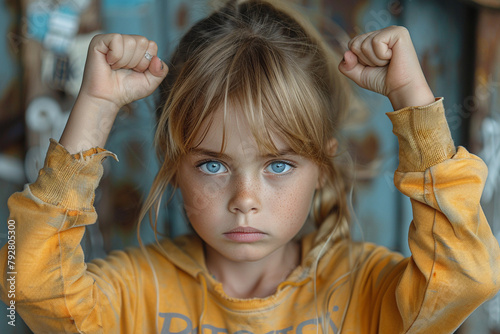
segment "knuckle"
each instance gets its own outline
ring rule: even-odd
[[[374,49],[380,47],[383,41],[383,36],[381,35],[377,35],[375,36],[374,36],[371,42],[371,45]]]
[[[407,28],[403,26],[395,26],[395,28],[398,32],[399,33],[405,35],[409,35],[409,32]]]
[[[91,41],[92,42],[94,42],[102,38],[103,38],[104,35],[102,34],[97,34],[95,35],[94,35]]]
[[[157,52],[158,48],[157,43],[153,41],[149,41],[149,44],[148,49],[149,49],[154,52]]]
[[[116,33],[111,33],[110,36],[111,36],[111,40],[118,41],[119,41],[123,40],[123,35]]]
[[[354,51],[359,51],[360,47],[360,43],[358,38],[354,38],[356,39],[353,39],[351,45],[350,44],[350,49]]]
[[[360,47],[361,51],[365,52],[365,53],[371,50],[372,48],[372,46],[370,42],[365,40],[361,45]]]
[[[124,41],[125,47],[131,49],[131,48],[135,48],[136,46],[136,40],[133,38],[128,38],[124,39]]]
[[[99,42],[105,38],[105,35],[103,34],[97,34],[93,36],[89,45],[91,46],[89,47],[92,47],[99,43]]]
[[[146,48],[149,44],[149,40],[145,37],[143,36],[138,36],[136,41],[137,45],[137,46]]]

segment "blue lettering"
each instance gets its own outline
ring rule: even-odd
[[[161,334],[196,334],[199,328],[193,328],[193,323],[187,316],[177,313],[159,313],[159,316],[164,319],[161,331]],[[301,322],[296,329],[296,334],[303,334],[305,328],[313,325],[315,330],[318,326],[318,322],[322,322],[321,317],[318,319],[312,319]],[[216,327],[212,325],[204,324],[206,325],[202,325],[202,333],[217,334],[223,333],[228,334],[228,329]],[[266,334],[286,334],[293,331],[293,325],[286,328],[274,331],[267,332]],[[327,314],[329,325],[334,334],[338,333],[338,328],[330,317],[330,313]],[[253,332],[246,330],[239,330],[233,334],[253,334]],[[333,308],[334,312],[339,310],[338,305]]]
[[[337,327],[333,321],[330,316],[330,313],[327,313],[327,316],[329,320],[331,329],[332,329],[333,333],[334,334],[336,334],[338,332],[338,328]],[[335,305],[332,310],[334,312],[338,311],[339,309],[340,308],[336,305]]]
[[[165,319],[162,327],[161,334],[190,334],[192,331],[192,323],[190,319],[184,315],[177,313],[159,313],[159,316]],[[175,332],[171,331],[172,321],[178,319],[179,319],[185,322],[185,328]]]
[[[284,329],[279,330],[275,333],[278,334],[286,334],[288,332],[293,330],[293,326],[289,326],[291,327],[288,327]]]
[[[296,333],[298,334],[302,334],[303,332],[303,328],[310,325],[317,325],[318,321],[317,319],[312,319],[304,321],[297,326]]]
[[[211,331],[210,333],[212,334],[223,333],[228,333],[227,329],[221,328],[216,327],[211,325],[202,325],[202,333],[205,333],[205,329],[207,329]]]
[[[338,331],[338,329],[332,319],[329,319],[331,330],[332,328],[333,334],[336,334]]]
[[[311,320],[304,321],[297,326],[296,334],[302,334],[303,332],[304,327],[311,325],[314,325],[315,327],[316,328],[318,324],[318,319],[309,319]],[[330,327],[332,330],[334,334],[336,334],[338,330],[338,329],[332,319],[331,320],[330,315],[328,312],[327,315],[329,322]],[[319,322],[323,321],[322,320],[321,316],[319,319]]]

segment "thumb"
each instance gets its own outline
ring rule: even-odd
[[[168,72],[168,67],[159,57],[155,56],[154,56],[151,61],[147,71],[146,70],[144,74],[145,74],[149,82],[156,87],[161,83],[166,76]]]
[[[339,71],[347,77],[352,80],[361,87],[364,87],[362,80],[361,81],[363,71],[365,68],[365,66],[359,63],[358,58],[352,51],[346,51],[343,59],[340,63],[338,67]]]

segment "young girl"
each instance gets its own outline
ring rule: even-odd
[[[106,259],[85,263],[80,242],[86,226],[97,221],[92,199],[102,173],[101,160],[115,155],[103,148],[115,116],[123,105],[151,94],[167,76],[167,65],[158,58],[156,44],[140,36],[98,35],[90,44],[83,85],[61,140],[52,142],[37,181],[9,198],[10,220],[15,226],[15,266],[10,267],[9,247],[3,247],[0,259],[3,270],[1,300],[15,308],[35,333],[452,333],[474,309],[500,289],[500,249],[478,204],[487,169],[480,159],[461,148],[455,149],[445,120],[442,99],[435,99],[422,73],[407,30],[401,27],[390,27],[353,38],[341,63],[309,24],[283,6],[269,0],[230,0],[219,10],[197,24],[185,35],[173,57],[170,73],[162,86],[163,105],[160,111],[155,139],[161,166],[141,216],[152,213],[154,226],[161,198],[168,184],[181,191],[187,216],[196,234],[136,249],[112,252]],[[346,109],[345,84],[339,71],[362,87],[386,95],[396,111],[388,114],[400,143],[399,166],[395,174],[395,185],[412,200],[414,218],[408,235],[412,256],[408,259],[379,246],[349,241],[346,197],[346,175],[335,160],[340,114]],[[309,219],[317,230],[301,238],[299,233]]]

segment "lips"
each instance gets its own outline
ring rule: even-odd
[[[225,233],[224,232],[224,236],[228,239],[236,242],[249,243],[258,241],[263,239],[267,235],[260,230],[250,227],[237,227]]]
[[[241,226],[243,227],[238,227],[226,233],[265,233],[260,230],[250,227],[245,227]]]

